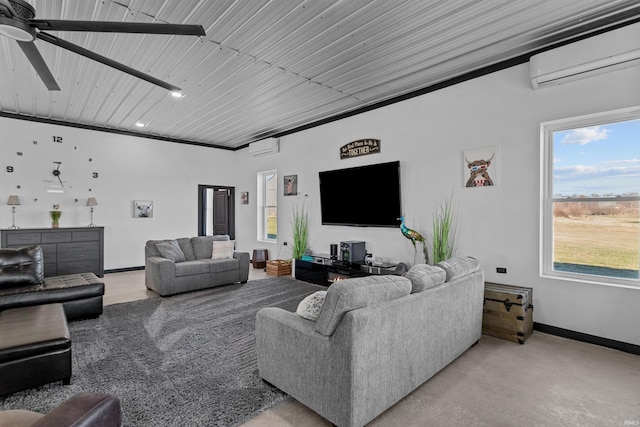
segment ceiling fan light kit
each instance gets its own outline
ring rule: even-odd
[[[203,26],[197,25],[168,24],[91,21],[50,20],[44,19],[35,20],[35,10],[30,4],[23,0],[0,0],[0,34],[17,41],[19,45],[49,91],[60,90],[60,89],[47,65],[36,47],[34,42],[36,38],[81,55],[171,91],[174,98],[182,96],[180,88],[160,80],[81,47],[44,32],[42,30],[61,31],[105,32],[154,34],[206,36]],[[181,93],[177,96],[173,93]]]

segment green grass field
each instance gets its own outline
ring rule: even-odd
[[[554,217],[554,262],[623,269],[639,270],[640,248],[640,220],[638,216],[624,215],[580,215],[582,216]]]

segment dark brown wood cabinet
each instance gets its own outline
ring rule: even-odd
[[[0,244],[1,248],[15,248],[32,245],[38,245],[42,247],[44,260],[44,271],[45,277],[91,272],[100,277],[104,277],[104,227],[78,227],[80,228],[10,229],[1,230]]]

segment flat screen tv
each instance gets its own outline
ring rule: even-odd
[[[319,172],[321,211],[322,225],[336,225],[370,227],[400,227],[397,218],[401,216],[400,161],[357,167]]]

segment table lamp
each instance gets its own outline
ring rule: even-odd
[[[6,205],[8,205],[12,206],[13,224],[9,229],[19,229],[19,227],[15,225],[15,213],[16,207],[14,206],[20,205],[20,201],[18,196],[16,195],[10,195]]]
[[[96,226],[93,222],[93,218],[94,206],[96,206],[98,205],[97,201],[95,197],[89,197],[87,201],[87,206],[90,206],[91,219],[91,223],[87,226],[90,227],[96,227]]]

